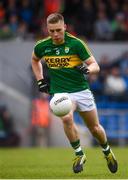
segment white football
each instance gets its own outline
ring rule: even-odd
[[[66,93],[57,93],[57,95],[56,93],[50,101],[50,107],[52,111],[55,115],[60,117],[63,116],[64,116],[70,112],[72,108],[72,102],[68,94]]]

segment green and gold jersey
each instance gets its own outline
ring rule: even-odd
[[[57,45],[53,44],[52,39],[49,37],[45,39],[41,40],[37,42],[34,48],[34,52],[37,57],[46,61],[47,64],[50,77],[50,92],[51,94],[65,92],[77,92],[89,88],[88,82],[82,73],[73,67],[80,65],[80,64],[91,56],[91,53],[88,48],[86,44],[81,40],[77,38],[66,32],[65,35],[65,41],[62,45]]]

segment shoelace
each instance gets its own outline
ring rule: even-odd
[[[81,157],[79,156],[77,157],[72,161],[74,161],[74,165],[77,165],[78,163],[79,161],[80,163]]]
[[[104,157],[107,159],[108,164],[111,163],[114,165],[115,164],[114,159],[111,153],[107,156]]]

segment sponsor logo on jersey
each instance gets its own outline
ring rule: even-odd
[[[45,58],[45,60],[48,65],[48,66],[52,68],[53,67],[68,67],[69,66],[69,62],[71,58],[72,57],[66,57],[68,58],[63,57],[59,58],[61,57],[52,58],[54,57],[48,57],[50,58]]]
[[[46,62],[49,68],[64,68],[62,67],[67,68],[71,68],[77,65],[81,64],[81,60],[75,55],[71,55],[69,56],[45,56],[44,59]]]
[[[51,49],[45,49],[45,53],[47,53],[51,52]]]

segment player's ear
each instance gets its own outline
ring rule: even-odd
[[[66,23],[65,25],[64,23],[64,29],[66,32],[67,27]]]

